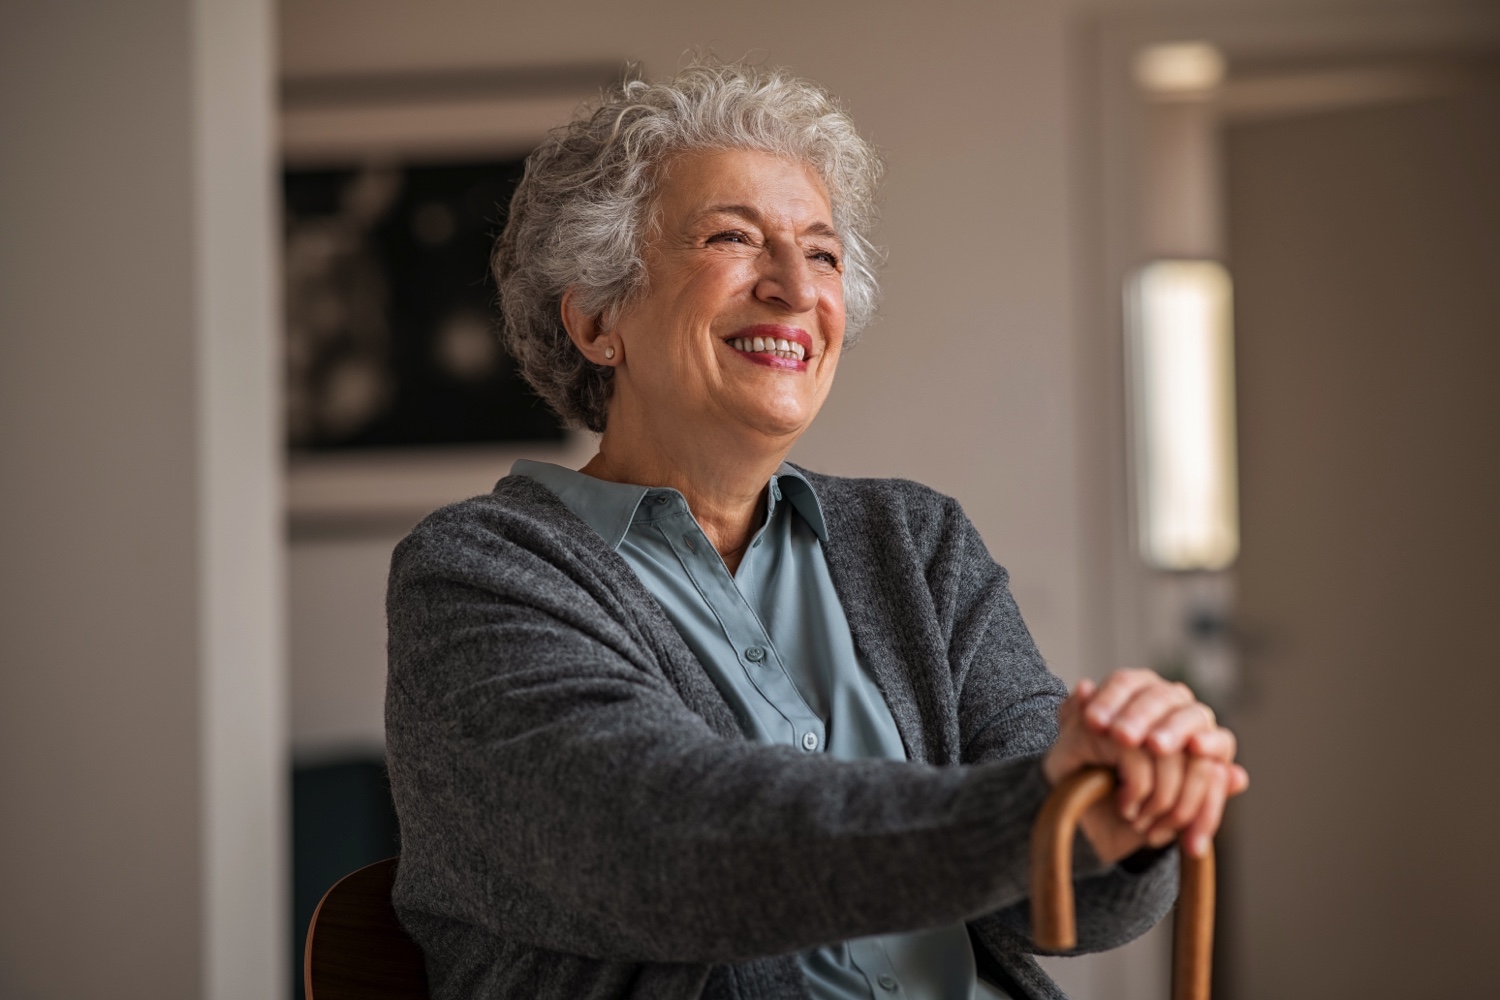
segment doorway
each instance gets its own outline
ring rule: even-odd
[[[1102,19],[1087,42],[1099,171],[1089,237],[1098,254],[1086,284],[1081,378],[1094,405],[1083,444],[1090,491],[1095,620],[1104,622],[1091,671],[1132,663],[1158,664],[1190,638],[1194,606],[1223,610],[1239,643],[1240,685],[1226,712],[1253,775],[1252,791],[1232,805],[1221,847],[1219,928],[1214,995],[1220,999],[1482,995],[1489,980],[1484,902],[1500,884],[1500,865],[1486,851],[1500,809],[1489,801],[1500,741],[1482,713],[1500,700],[1500,646],[1486,613],[1500,602],[1500,366],[1500,11],[1473,5],[1361,12],[1193,12]],[[1139,556],[1132,509],[1121,287],[1144,261],[1186,255],[1226,260],[1235,283],[1241,554],[1228,573],[1171,574],[1147,568]],[[1134,71],[1145,48],[1201,40],[1227,57],[1224,89],[1164,116],[1143,97]],[[1135,963],[1116,995],[1166,995],[1165,964]],[[1161,172],[1162,122],[1177,127],[1175,162],[1193,165],[1186,185]],[[1196,200],[1153,215],[1158,195],[1188,190]]]
[[[1445,94],[1227,124],[1224,136],[1228,254],[1235,277],[1243,548],[1237,570],[1239,621],[1254,642],[1246,653],[1244,695],[1235,720],[1256,787],[1236,808],[1228,892],[1225,993],[1235,998],[1474,996],[1493,988],[1493,900],[1500,887],[1495,776],[1500,766],[1500,633],[1493,622],[1500,607],[1500,88],[1477,87]]]

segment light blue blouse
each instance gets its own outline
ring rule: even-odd
[[[750,739],[843,757],[907,759],[898,729],[879,690],[858,657],[820,545],[828,531],[812,485],[791,466],[784,463],[768,484],[766,516],[733,576],[698,525],[681,494],[674,490],[612,483],[552,464],[521,460],[511,469],[546,486],[623,557],[657,600],[718,687]],[[962,923],[928,930],[866,937],[814,949],[798,956],[815,1000],[1002,1000],[1005,994],[976,979],[974,955]]]

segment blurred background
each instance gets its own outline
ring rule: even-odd
[[[427,509],[487,489],[520,456],[581,465],[593,441],[561,429],[520,384],[497,344],[485,256],[526,151],[631,62],[660,77],[694,48],[786,66],[831,88],[886,155],[884,308],[794,459],[826,473],[912,477],[958,497],[1010,574],[1020,606],[1052,668],[1068,681],[1142,663],[1187,680],[1238,730],[1254,783],[1223,831],[1216,996],[1231,999],[1483,994],[1496,919],[1500,669],[1500,68],[1500,11],[1492,3],[1056,0],[930,3],[485,2],[481,0],[142,0],[126,3],[0,1],[0,927],[0,998],[290,998],[299,987],[301,930],[320,893],[342,873],[398,850],[381,761],[385,573],[391,547]],[[1079,1000],[1166,996],[1168,940],[1160,930],[1118,953],[1051,964]]]

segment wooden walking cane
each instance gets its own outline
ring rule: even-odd
[[[1061,781],[1046,801],[1033,828],[1031,851],[1032,875],[1031,904],[1033,941],[1047,951],[1066,951],[1076,946],[1076,929],[1071,868],[1072,849],[1078,820],[1088,807],[1114,791],[1117,783],[1112,769],[1089,766]],[[1209,999],[1215,894],[1215,866],[1212,845],[1202,859],[1181,853],[1181,885],[1175,921],[1172,1000],[1205,1000]]]

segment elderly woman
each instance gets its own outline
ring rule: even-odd
[[[1142,933],[1168,910],[1176,887],[1168,843],[1204,850],[1227,798],[1245,785],[1230,736],[1186,690],[1137,670],[1067,693],[1035,650],[998,567],[955,501],[908,481],[836,479],[784,463],[828,395],[843,350],[870,319],[877,298],[869,231],[879,160],[824,91],[776,72],[713,64],[691,66],[667,84],[628,82],[533,153],[495,256],[509,345],[532,386],[568,420],[602,434],[598,454],[580,471],[523,460],[491,493],[433,513],[395,551],[389,590],[388,758],[404,841],[394,902],[425,956],[435,998],[906,998],[928,1000],[1061,995],[1031,958],[1026,898],[1028,830],[1052,782],[1089,762],[1117,768],[1123,791],[1088,814],[1076,851],[1081,949],[1109,948]]]

